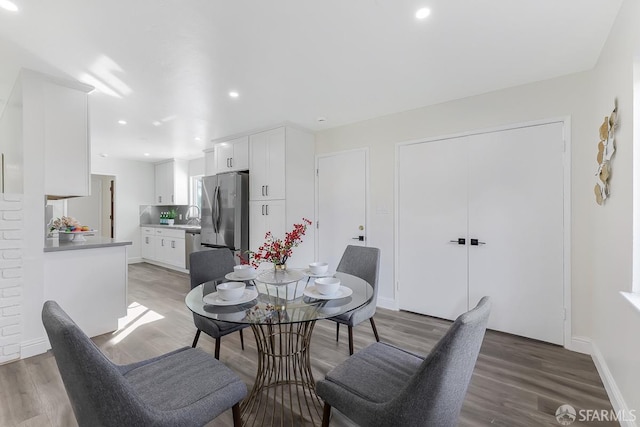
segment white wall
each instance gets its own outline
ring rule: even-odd
[[[92,156],[91,172],[94,174],[111,175],[115,176],[115,239],[133,242],[128,251],[129,262],[134,262],[140,260],[141,256],[140,250],[139,205],[154,204],[154,190],[155,172],[153,163]]]
[[[577,338],[588,337],[604,357],[596,362],[611,372],[604,382],[617,396],[611,396],[615,405],[626,402],[627,408],[640,408],[640,343],[637,332],[640,328],[640,315],[618,294],[620,290],[631,290],[632,251],[632,176],[633,58],[640,46],[639,28],[636,24],[640,15],[640,6],[636,0],[626,0],[595,70],[378,118],[321,132],[316,135],[317,154],[363,147],[370,148],[371,227],[370,244],[381,248],[382,256],[379,300],[388,301],[394,300],[393,229],[395,143],[547,118],[571,116],[572,164],[572,216],[571,264],[572,274],[572,335]],[[615,97],[619,101],[620,119],[617,153],[613,163],[611,197],[604,208],[596,205],[593,193],[599,126],[612,109]]]
[[[381,263],[379,301],[386,306],[392,305],[395,296],[393,283],[394,237],[393,232],[395,147],[396,143],[536,120],[571,116],[573,140],[582,142],[573,147],[573,177],[585,176],[592,177],[595,155],[584,141],[593,140],[585,120],[589,103],[584,101],[584,94],[589,86],[589,74],[581,73],[565,77],[518,87],[378,118],[318,133],[316,137],[317,154],[321,154],[355,148],[370,147],[370,226],[369,245],[381,248]],[[590,293],[577,271],[577,275],[580,285],[575,287],[573,297],[574,310],[573,314],[574,334],[583,335],[588,333]],[[574,194],[574,203],[582,204],[579,193],[584,190],[578,189]],[[574,215],[574,227],[579,223],[584,229],[583,219]],[[573,253],[583,257],[580,243]],[[574,238],[581,242],[581,235],[574,233]],[[574,160],[588,158],[588,163]],[[583,194],[592,195],[592,188]]]
[[[593,74],[593,87],[595,95],[590,122],[597,124],[610,112],[614,98],[618,98],[619,126],[616,136],[617,149],[612,166],[611,188],[612,196],[604,208],[589,203],[588,215],[592,220],[590,248],[593,262],[590,279],[593,292],[591,336],[594,348],[601,364],[600,368],[610,392],[618,395],[617,400],[629,409],[640,410],[640,314],[618,292],[632,290],[633,242],[633,122],[640,120],[638,112],[633,110],[634,60],[640,52],[640,3],[636,0],[625,0]],[[590,127],[595,133],[595,124]]]

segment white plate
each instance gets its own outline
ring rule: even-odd
[[[237,281],[247,281],[256,279],[257,275],[258,275],[256,271],[252,274],[246,277],[242,277],[235,272],[230,272],[225,275],[226,280]]]
[[[313,286],[309,286],[305,289],[303,294],[312,298],[329,300],[342,298],[350,296],[353,292],[352,289],[341,285],[337,292],[333,294],[329,295],[324,295],[317,291],[316,287],[312,285]]]
[[[238,300],[229,301],[221,299],[217,292],[215,292],[208,294],[203,297],[203,302],[207,304],[222,306],[236,305],[251,301],[258,297],[258,292],[254,289],[245,289],[243,295]]]
[[[312,273],[309,269],[305,269],[301,271],[307,276],[314,278],[325,277],[329,277],[334,275],[335,273],[335,271],[328,271],[324,273],[320,274],[316,274]]]

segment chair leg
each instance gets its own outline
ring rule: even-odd
[[[371,317],[370,320],[371,325],[377,342],[380,342],[380,339],[378,333],[373,317]]]
[[[241,343],[241,347],[244,352],[245,347],[244,346],[243,330],[242,329],[240,330],[239,331]]]
[[[348,326],[348,331],[349,345],[349,349],[350,355],[353,355],[354,350],[353,341],[353,330],[352,326]]]
[[[219,360],[220,350],[220,346],[221,338],[217,338],[216,340],[215,338],[215,350],[214,357]]]
[[[328,427],[331,415],[331,406],[327,403],[325,401],[323,412],[323,417],[321,426],[324,427]]]
[[[232,406],[233,422],[234,427],[241,427],[242,425],[240,409],[239,403],[236,403],[236,404]]]
[[[199,338],[201,331],[198,329],[195,336],[194,341],[193,339],[192,347],[195,348],[199,339]]]
[[[339,340],[339,333],[340,323],[336,322],[336,342],[340,341]]]

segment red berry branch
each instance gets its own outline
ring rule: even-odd
[[[298,246],[302,241],[302,239],[306,232],[307,226],[312,224],[310,220],[303,218],[301,224],[294,224],[293,229],[285,234],[285,239],[275,238],[270,231],[265,234],[265,241],[255,252],[249,251],[249,261],[241,257],[241,262],[249,264],[257,268],[263,262],[270,262],[276,265],[284,265],[292,253],[293,248]]]

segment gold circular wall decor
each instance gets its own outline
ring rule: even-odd
[[[600,140],[598,143],[598,150],[596,159],[598,164],[596,175],[596,183],[594,190],[596,201],[598,205],[603,205],[605,201],[610,195],[610,190],[609,179],[611,175],[611,159],[616,150],[615,131],[617,127],[617,101],[615,101],[613,110],[609,116],[605,116],[603,121],[599,128],[599,134]]]

